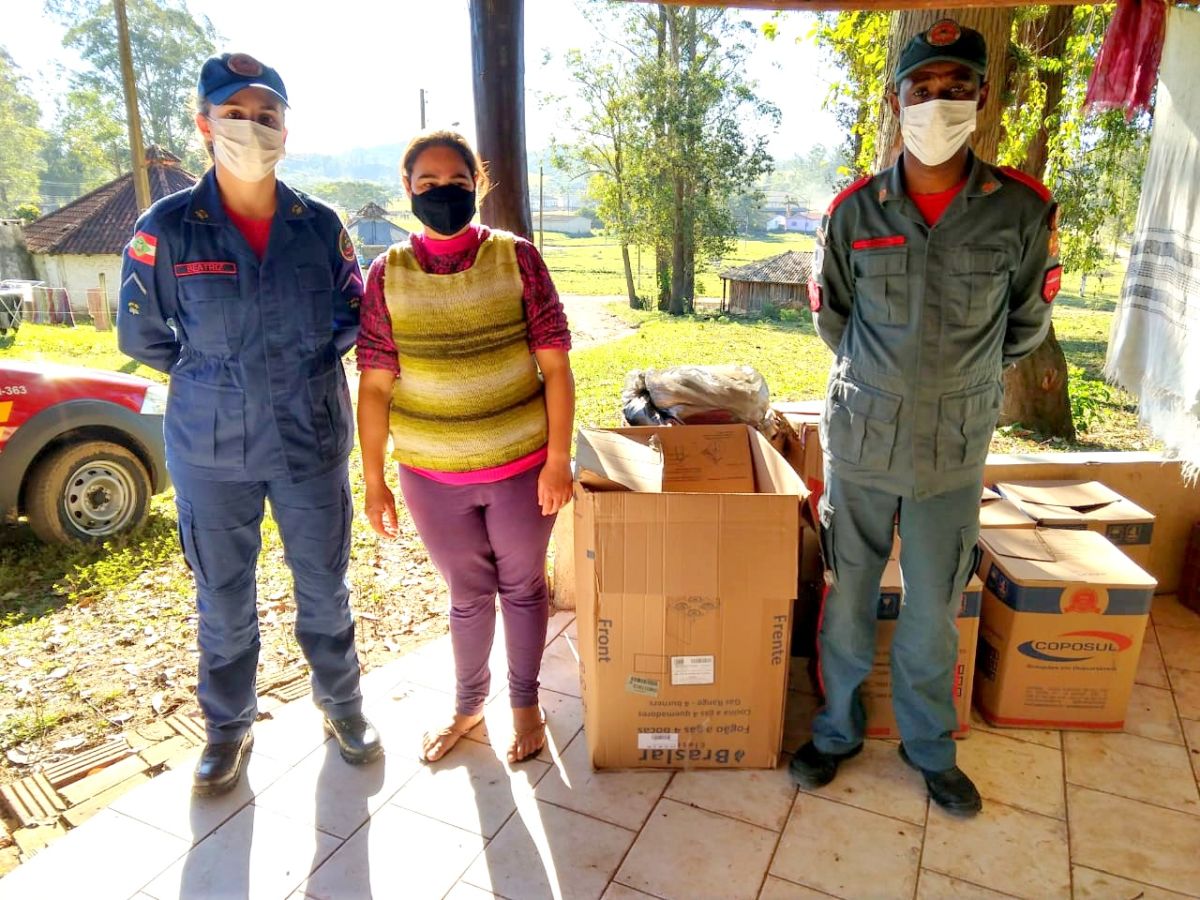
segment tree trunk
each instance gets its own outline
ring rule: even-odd
[[[1074,441],[1075,435],[1067,386],[1067,372],[1064,354],[1052,327],[1047,337],[1037,350],[1018,365],[1008,369],[1004,378],[1005,396],[999,424],[1004,425],[1018,423],[1045,436],[1060,436]],[[1060,426],[1058,431],[1050,430],[1051,425]]]
[[[640,308],[640,302],[637,295],[631,262],[628,243],[622,241],[621,248],[627,291],[628,302],[631,308],[636,309]]]
[[[470,0],[475,119],[479,154],[488,164],[493,187],[481,207],[481,219],[487,225],[510,231],[528,239],[532,237],[532,223],[529,205],[525,140],[523,46],[523,0]]]
[[[1019,423],[1043,435],[1074,440],[1076,436],[1069,397],[1067,363],[1052,324],[1047,338],[1034,353],[1004,373],[1004,398],[999,421],[1001,425]],[[1058,129],[1063,87],[1062,70],[1048,71],[1039,69],[1038,76],[1046,87],[1046,101],[1042,113],[1042,124],[1029,147],[1021,169],[1039,180],[1044,179],[1050,138]],[[1033,49],[1040,56],[1059,58],[1063,56],[1071,30],[1074,6],[1053,6],[1045,17],[1022,24],[1020,39],[1022,44]]]
[[[683,176],[677,173],[673,179],[674,201],[672,211],[673,232],[672,239],[671,281],[669,312],[673,315],[682,315],[685,311],[684,303],[686,259],[684,221],[684,193]]]
[[[671,270],[667,247],[657,246],[655,250],[655,265],[657,292],[657,310],[666,312],[669,308],[670,300]]]
[[[1039,69],[1037,75],[1045,86],[1046,98],[1042,113],[1042,123],[1028,149],[1020,169],[1041,181],[1045,178],[1050,137],[1057,132],[1060,122],[1064,75],[1060,67],[1050,71]],[[1020,43],[1042,57],[1061,59],[1064,55],[1071,32],[1075,6],[1052,6],[1044,17],[1023,23],[1020,29]]]
[[[976,154],[984,160],[995,161],[1002,132],[1002,117],[1005,90],[1010,68],[1010,47],[1014,10],[1010,7],[968,8],[914,9],[892,12],[884,79],[886,86],[891,87],[901,51],[909,39],[944,18],[952,18],[960,24],[981,31],[987,44],[989,60],[987,80],[991,86],[991,96],[980,113],[973,143]],[[880,124],[876,147],[876,165],[879,170],[889,167],[898,155],[901,145],[898,120],[892,113],[889,104],[884,103],[880,112]]]

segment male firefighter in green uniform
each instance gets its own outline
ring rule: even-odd
[[[894,167],[853,184],[832,203],[820,232],[809,297],[818,333],[835,354],[822,423],[826,483],[819,507],[827,575],[818,650],[826,704],[815,717],[812,739],[794,757],[790,771],[800,784],[814,788],[831,782],[840,763],[860,752],[866,721],[858,689],[873,665],[879,584],[899,524],[904,597],[892,648],[893,700],[904,761],[922,772],[931,798],[948,811],[971,815],[982,807],[977,789],[956,764],[953,687],[957,653],[956,617],[965,585],[975,565],[983,468],[1002,398],[1002,370],[1032,352],[1045,338],[1062,271],[1057,262],[1056,206],[1041,183],[1012,169],[995,167],[974,156],[968,141],[988,96],[986,43],[979,33],[944,19],[906,44],[888,101],[900,119],[904,148]]]

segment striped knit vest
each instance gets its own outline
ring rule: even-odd
[[[542,381],[527,341],[522,282],[513,235],[493,230],[480,246],[473,266],[456,274],[432,275],[422,271],[408,242],[389,248],[385,273],[385,293],[401,370],[393,391],[390,420],[395,459],[404,465],[441,472],[463,472],[505,465],[542,448],[549,439]]]

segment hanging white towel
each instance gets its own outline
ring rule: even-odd
[[[1105,370],[1106,377],[1139,397],[1139,416],[1149,430],[1183,461],[1185,474],[1194,479],[1200,471],[1200,89],[1200,13],[1176,7],[1170,9],[1160,72],[1153,131],[1129,265],[1112,328]]]

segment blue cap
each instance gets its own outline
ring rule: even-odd
[[[276,70],[263,64],[253,57],[244,53],[225,53],[206,60],[201,70],[197,87],[199,97],[216,105],[222,104],[239,91],[251,87],[261,88],[274,94],[287,106],[288,100],[284,83]]]

